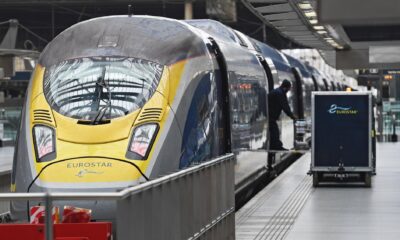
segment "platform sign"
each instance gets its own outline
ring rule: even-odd
[[[371,159],[372,148],[371,141],[371,134],[372,128],[371,93],[345,92],[317,92],[312,94],[312,112],[313,118],[312,137],[313,141],[312,146],[312,171],[370,171],[372,166]]]

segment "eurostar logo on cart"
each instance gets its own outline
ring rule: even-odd
[[[349,106],[343,107],[345,106],[338,106],[337,104],[333,104],[329,107],[331,108],[327,111],[331,114],[342,115],[354,115],[358,113],[358,110],[352,109],[352,107],[347,107]]]

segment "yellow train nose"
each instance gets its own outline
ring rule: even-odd
[[[48,183],[66,183],[64,184],[75,183],[79,184],[86,183],[98,183],[96,184],[109,183],[107,184],[126,182],[126,183],[138,181],[143,176],[135,166],[136,165],[139,169],[141,164],[140,162],[133,163],[133,161],[119,160],[106,158],[88,157],[82,158],[68,160],[61,160],[45,166],[39,178],[41,182]]]

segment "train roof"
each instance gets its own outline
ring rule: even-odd
[[[227,26],[217,21],[209,19],[197,19],[195,20],[185,20],[186,23],[192,26],[200,29],[212,36],[226,42],[230,42],[239,44],[239,40],[234,31],[234,30]]]
[[[64,60],[69,59],[92,56],[123,56],[134,57],[151,61],[164,65],[169,65],[180,60],[202,55],[206,53],[207,49],[202,36],[190,26],[181,21],[161,17],[143,16],[127,16],[113,16],[96,18],[76,24],[61,33],[52,41],[47,46],[42,53],[39,59],[39,64],[47,67],[60,62]]]
[[[311,78],[311,74],[310,72],[303,63],[299,60],[289,55],[285,54],[285,55],[289,62],[293,67],[295,67],[299,68],[300,72],[301,72],[302,76],[308,78],[308,77]]]
[[[279,51],[273,48],[268,45],[257,40],[254,40],[253,38],[253,40],[262,53],[265,57],[268,57],[273,61],[275,66],[277,70],[284,71],[290,71],[290,66],[288,62],[286,61]]]
[[[317,77],[317,80],[321,79],[322,81],[323,76],[319,70],[312,66],[307,64],[305,64],[306,68],[308,69],[312,76],[313,75],[316,79]]]
[[[306,68],[310,71],[311,75],[314,76],[315,79],[317,83],[320,87],[325,88],[325,85],[322,74],[314,67],[310,65],[306,64],[305,63]]]
[[[316,76],[321,79],[329,85],[332,83],[330,82],[334,82],[334,81],[330,75],[324,74],[326,73],[319,71],[317,68],[310,66],[309,66],[311,70],[312,68],[312,73]]]
[[[249,50],[254,50],[262,53],[265,57],[269,57],[273,61],[276,68],[281,71],[290,71],[290,66],[288,62],[284,58],[279,51],[273,48],[266,44],[252,38],[217,21],[208,19],[200,19],[196,20],[185,20],[187,23],[204,31],[212,36],[217,38],[226,42],[230,42],[242,45],[246,45]]]
[[[320,77],[322,77],[321,73],[314,67],[306,63],[305,65],[308,70],[309,70],[311,74],[318,75]]]

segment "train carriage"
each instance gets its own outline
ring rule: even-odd
[[[12,180],[12,191],[19,192],[65,191],[116,191],[211,158],[229,151],[229,137],[226,116],[230,116],[225,107],[224,89],[220,71],[209,39],[194,28],[180,21],[157,17],[141,16],[114,16],[93,19],[74,25],[55,38],[42,53],[28,88],[13,165]],[[109,219],[113,212],[114,208],[104,201],[78,204],[93,209],[94,219]],[[13,219],[26,219],[27,210],[33,203],[11,202],[11,212]]]
[[[314,83],[315,89],[315,91],[327,91],[327,88],[323,79],[323,77],[319,71],[315,68],[307,64],[306,65],[307,70],[311,73],[311,76]]]
[[[12,188],[13,192],[90,191],[116,191],[193,165],[230,152],[236,153],[237,158],[257,157],[266,159],[268,147],[268,91],[285,79],[296,81],[292,67],[281,53],[220,23],[210,20],[179,21],[160,17],[142,16],[112,16],[97,18],[76,24],[58,35],[42,52],[28,88],[14,158],[12,176]],[[91,202],[83,201],[76,205],[93,209],[94,220],[111,220],[115,211],[115,205],[102,201]],[[10,206],[13,220],[25,220],[30,206],[39,204],[35,202],[12,201]],[[293,124],[288,118],[282,117],[282,136],[285,146],[293,146]],[[299,103],[295,87],[288,96],[292,108]]]
[[[295,76],[293,72],[292,67],[282,53],[263,43],[256,41],[257,46],[259,47],[263,56],[271,59],[277,72],[273,87],[270,87],[270,91],[271,89],[279,87],[281,82],[285,79],[291,81],[293,86],[291,90],[287,94],[289,104],[295,115],[299,116],[299,111],[300,109],[296,106],[298,101],[298,97],[296,87],[296,81]],[[284,114],[282,114],[280,120],[278,124],[280,126],[281,134],[281,140],[283,144],[286,148],[294,148],[294,139],[293,120]]]

